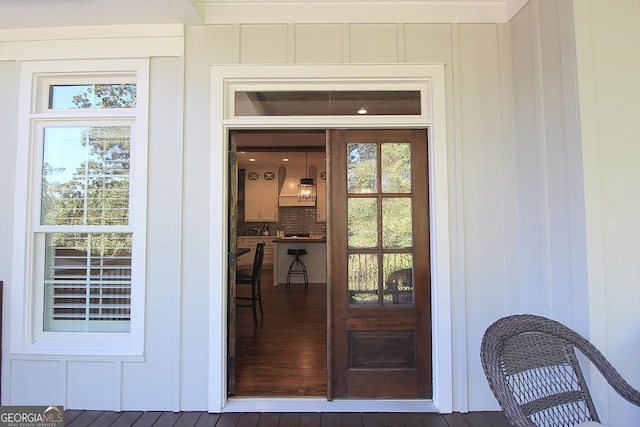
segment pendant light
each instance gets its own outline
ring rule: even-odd
[[[315,205],[317,193],[317,189],[313,178],[309,178],[308,175],[307,152],[305,152],[305,177],[300,179],[300,183],[298,186],[298,202],[311,202]]]

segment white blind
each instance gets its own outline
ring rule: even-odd
[[[45,274],[45,330],[55,331],[110,332],[128,332],[131,313],[131,233],[48,233],[46,237]]]

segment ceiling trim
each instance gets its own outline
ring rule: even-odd
[[[509,21],[515,17],[524,6],[529,3],[530,0],[509,0],[507,3],[507,16]]]
[[[391,22],[414,23],[505,23],[530,0],[489,1],[475,2],[429,2],[417,0],[409,1],[353,1],[335,2],[298,0],[294,1],[266,2],[257,0],[242,2],[227,0],[212,2],[202,2],[197,6],[205,24],[308,23],[387,23]]]
[[[48,27],[5,29],[0,29],[0,42],[33,41],[68,40],[97,39],[116,39],[142,37],[151,38],[173,37],[184,38],[184,26],[181,24],[143,24],[141,25],[87,25],[68,27]]]
[[[168,25],[126,25],[32,28],[5,30],[0,29],[0,60],[40,60],[63,59],[93,59],[110,57],[119,58],[125,58],[159,56],[184,56],[184,28],[182,24],[170,24]]]
[[[202,17],[199,15],[197,5],[195,0],[167,0],[172,7],[178,16],[182,24],[196,26],[197,25],[202,25],[203,23]]]

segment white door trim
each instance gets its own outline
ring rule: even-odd
[[[452,334],[449,235],[449,200],[444,65],[313,65],[211,66],[211,98],[210,225],[209,316],[209,387],[208,410],[214,412],[273,411],[397,411],[418,412],[435,411],[447,413],[452,411]],[[295,398],[263,399],[226,398],[226,347],[227,329],[226,292],[227,214],[225,209],[227,197],[227,154],[229,129],[342,128],[377,128],[428,128],[430,219],[431,223],[432,309],[433,341],[433,369],[434,393],[433,400],[400,400],[384,401],[376,400],[334,401]],[[357,90],[403,90],[417,88],[423,91],[422,112],[421,116],[383,116],[233,117],[233,93],[237,90]]]

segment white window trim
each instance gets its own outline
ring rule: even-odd
[[[211,71],[211,164],[210,189],[211,212],[210,237],[211,259],[220,261],[210,264],[210,319],[209,348],[209,410],[215,412],[233,412],[259,409],[284,411],[297,410],[330,411],[359,410],[392,411],[400,408],[404,411],[428,411],[451,412],[453,405],[453,350],[450,269],[450,225],[444,65],[372,65],[212,66]],[[228,130],[233,129],[333,128],[377,128],[428,127],[430,219],[431,236],[433,357],[433,400],[382,400],[328,401],[324,398],[306,399],[227,399],[226,386],[227,297],[226,293],[227,213],[218,205],[227,199],[227,166]],[[422,89],[422,114],[418,116],[393,116],[233,117],[233,103],[235,90],[312,90],[324,89],[399,90]]]
[[[12,333],[9,342],[9,352],[15,354],[90,356],[121,356],[141,360],[144,349],[146,226],[148,122],[149,84],[149,59],[134,59],[130,60],[109,60],[26,62],[21,65],[20,82],[18,148],[16,163],[16,174],[14,210],[14,227],[12,288],[7,290],[10,303],[8,308]],[[132,121],[132,138],[135,142],[131,152],[130,225],[124,229],[134,233],[132,252],[132,276],[130,333],[82,332],[44,332],[42,324],[42,297],[36,294],[42,290],[35,285],[39,280],[36,276],[34,231],[38,228],[36,219],[40,203],[38,187],[37,165],[39,144],[34,143],[37,135],[37,121],[51,121],[70,117],[69,111],[48,110],[42,91],[50,81],[62,78],[67,83],[75,81],[85,83],[91,80],[111,81],[118,80],[118,76],[133,76],[137,85],[137,105],[135,111],[118,111],[116,120],[121,119]],[[113,110],[91,109],[71,112],[80,120],[102,120],[113,115]]]

